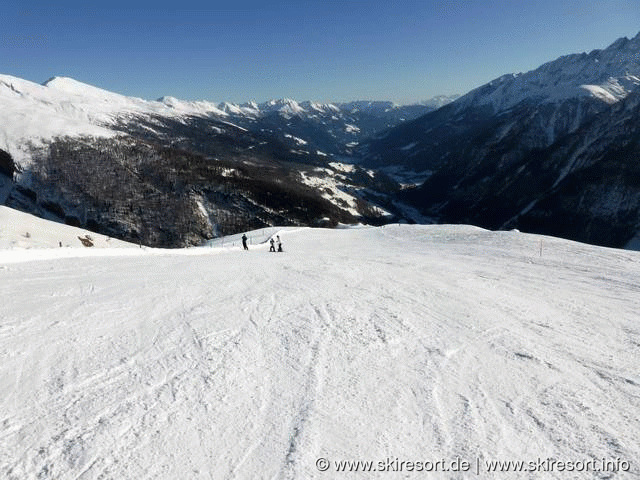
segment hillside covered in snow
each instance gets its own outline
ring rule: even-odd
[[[15,249],[47,249],[77,247],[81,246],[103,248],[134,247],[135,245],[82,229],[61,224],[43,219],[0,205],[0,250]]]
[[[640,378],[637,367],[640,359],[640,254],[514,232],[492,232],[473,227],[389,225],[381,228],[282,230],[284,253],[269,253],[261,232],[249,233],[253,243],[247,253],[231,242],[214,247],[177,250],[77,248],[76,257],[61,258],[61,249],[45,249],[30,258],[11,249],[0,251],[0,477],[13,480],[31,478],[205,479],[342,478],[343,461],[372,462],[360,478],[387,478],[394,462],[405,462],[402,477],[427,474],[407,471],[406,462],[455,462],[457,458],[469,463],[469,474],[444,473],[441,478],[495,478],[490,461],[542,461],[583,462],[602,470],[602,458],[621,469],[613,478],[637,478],[640,452]],[[501,474],[521,478],[612,478],[610,472],[536,472]]]

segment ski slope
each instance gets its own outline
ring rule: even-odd
[[[89,238],[94,247],[101,248],[113,248],[134,247],[133,244],[82,229],[39,218],[33,215],[0,205],[0,258],[11,260],[22,258],[33,259],[33,253],[27,252],[25,256],[21,257],[20,250],[34,249],[71,248],[84,246],[79,238]],[[58,257],[57,253],[47,252],[48,256]]]
[[[168,251],[138,249],[138,255],[114,254],[112,249],[93,250],[92,256],[58,258],[55,248],[44,261],[23,256],[11,263],[9,249],[0,259],[0,479],[291,479],[388,478],[612,478],[605,473],[488,473],[483,466],[475,473],[476,461],[553,459],[572,462],[606,458],[631,462],[631,470],[614,478],[638,478],[640,453],[640,254],[513,232],[491,232],[467,226],[396,226],[338,230],[304,229],[280,232],[286,253],[269,253],[267,244],[252,245],[248,253],[235,246]],[[402,472],[337,473],[334,461],[449,461],[458,457],[472,463],[474,470],[466,474]],[[329,470],[319,471],[319,458],[329,460]]]

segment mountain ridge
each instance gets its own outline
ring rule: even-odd
[[[640,229],[640,187],[630,179],[614,175],[615,170],[634,176],[633,158],[640,158],[640,148],[635,141],[640,130],[635,124],[637,97],[640,93],[640,34],[632,39],[620,38],[604,49],[564,56],[523,74],[505,74],[440,109],[393,128],[362,146],[363,164],[371,168],[395,167],[401,170],[419,172],[415,188],[407,188],[400,196],[426,216],[445,223],[471,223],[487,228],[516,228],[622,248]],[[625,124],[622,133],[616,128],[618,124]],[[624,147],[627,154],[617,154]],[[584,188],[584,195],[574,193]]]
[[[274,114],[283,116],[277,125],[268,125],[273,131],[286,130],[286,122],[293,117],[299,117],[329,130],[342,129],[342,134],[337,133],[332,150],[342,153],[347,143],[360,140],[360,128],[354,129],[347,126],[357,121],[352,114],[364,112],[367,116],[383,115],[384,119],[377,119],[370,127],[364,128],[363,135],[386,128],[395,122],[404,121],[407,115],[413,118],[433,107],[417,104],[402,106],[396,105],[391,102],[346,102],[344,108],[331,103],[323,104],[311,101],[298,102],[291,99],[270,100],[259,104],[252,102],[237,104],[226,102],[217,103],[204,100],[188,101],[169,96],[162,97],[156,101],[132,97],[113,92],[78,81],[70,77],[55,76],[40,84],[8,75],[1,74],[0,79],[0,105],[7,121],[0,128],[0,148],[8,152],[20,163],[28,163],[28,154],[22,144],[30,142],[42,143],[41,140],[61,136],[87,135],[101,137],[111,137],[123,132],[113,132],[112,126],[123,119],[142,116],[162,116],[170,118],[178,118],[190,116],[240,122],[243,128],[266,128],[255,123]],[[328,121],[336,124],[329,127],[323,127]],[[344,118],[333,119],[339,112]],[[47,120],[38,123],[39,117]],[[317,118],[320,113],[327,118]],[[364,119],[371,124],[371,117]]]
[[[148,209],[151,204],[136,189],[153,193],[176,209],[207,214],[177,229],[199,225],[188,241],[206,238],[206,229],[219,233],[241,228],[232,218],[239,214],[242,226],[256,228],[293,218],[294,224],[366,221],[382,223],[403,218],[451,223],[471,223],[487,228],[518,228],[611,246],[623,246],[640,231],[640,186],[624,176],[636,175],[634,159],[640,157],[640,106],[640,34],[632,38],[620,38],[604,49],[562,56],[528,72],[503,75],[457,99],[434,99],[433,107],[422,105],[399,106],[387,101],[357,101],[342,103],[299,102],[288,98],[240,104],[182,100],[167,96],[155,101],[123,96],[65,77],[52,77],[44,86],[0,74],[0,104],[7,120],[0,128],[1,166],[5,177],[18,177],[21,183],[12,187],[3,179],[0,188],[3,199],[24,206],[36,204],[78,222],[115,220],[103,209],[113,209],[114,200],[101,198],[100,185],[76,177],[79,170],[89,177],[102,172],[83,169],[87,159],[100,158],[99,168],[128,177],[121,188]],[[129,201],[116,200],[116,223],[124,221],[127,240],[137,240],[143,234],[138,211]],[[72,215],[55,202],[55,195],[68,195],[75,187],[71,179],[84,185],[96,198],[87,198],[76,188]],[[93,202],[90,216],[78,206],[82,199]],[[182,234],[174,230],[161,241],[173,243]],[[145,220],[148,231],[159,218],[153,215]],[[63,183],[60,192],[51,186],[52,177]],[[30,155],[39,158],[31,169]],[[219,226],[212,218],[227,218]],[[275,199],[275,190],[288,200]],[[64,161],[76,162],[70,171]],[[246,223],[259,217],[261,223]],[[177,173],[172,165],[182,165]]]
[[[640,33],[631,39],[623,36],[604,49],[595,49],[588,53],[568,54],[543,64],[537,68],[523,73],[511,73],[503,75],[471,91],[454,102],[458,109],[487,104],[491,105],[497,113],[517,105],[521,100],[552,101],[563,100],[583,95],[590,95],[609,103],[619,101],[640,85],[640,58],[637,53],[640,48]],[[620,81],[627,85],[620,85]]]

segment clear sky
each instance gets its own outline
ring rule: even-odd
[[[505,73],[527,71],[561,55],[605,47],[621,36],[634,37],[640,30],[640,0],[454,0],[450,1],[360,0],[287,1],[283,0],[136,1],[4,0],[0,20],[0,72],[42,83],[51,76],[68,76],[115,92],[152,99],[168,94],[179,98],[239,102],[287,97],[298,100],[339,101],[362,99],[382,99],[405,103],[443,94],[463,93]]]

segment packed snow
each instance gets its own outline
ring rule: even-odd
[[[87,249],[79,245],[77,257],[63,258],[61,249],[3,250],[0,267],[0,477],[8,479],[172,479],[343,478],[336,461],[411,462],[463,459],[479,469],[478,478],[496,478],[485,469],[487,460],[533,461],[550,458],[570,462],[606,459],[630,462],[630,472],[614,478],[637,478],[640,453],[640,374],[640,253],[589,246],[568,241],[513,232],[491,232],[472,227],[391,225],[385,227],[332,230],[300,229],[279,232],[285,253],[268,253],[268,243],[254,243],[246,253],[237,244],[172,251],[136,249]],[[371,471],[357,478],[406,478],[420,474]],[[547,472],[543,478],[575,478],[564,472]],[[609,478],[606,474],[589,472],[578,478]],[[513,473],[509,478],[542,478],[534,474]],[[472,478],[450,473],[440,478]]]

